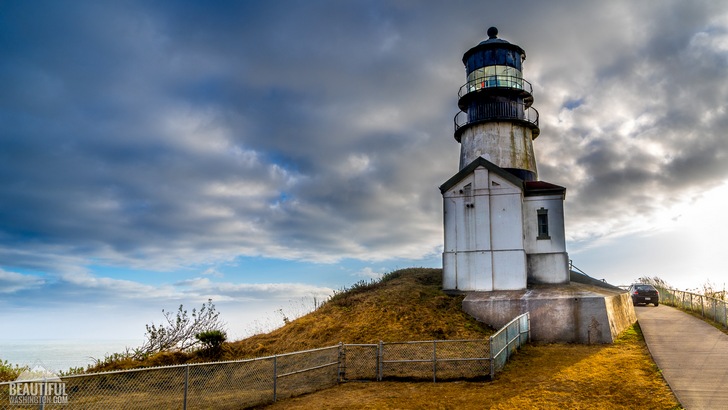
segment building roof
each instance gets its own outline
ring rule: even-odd
[[[515,185],[522,188],[525,196],[560,195],[565,197],[566,188],[558,185],[543,181],[525,181],[517,177],[482,157],[477,158],[449,179],[439,187],[442,194],[443,194],[481,166],[498,175]]]
[[[462,60],[464,64],[471,54],[475,53],[482,50],[495,49],[501,48],[502,49],[510,49],[519,52],[525,61],[526,55],[525,51],[519,46],[502,39],[497,38],[498,31],[495,27],[491,27],[488,31],[489,38],[481,42],[464,53]]]
[[[565,197],[566,188],[561,186],[550,183],[543,181],[524,181],[524,195],[527,196],[554,195],[564,195]]]
[[[482,166],[483,167],[507,180],[516,186],[523,188],[523,180],[504,170],[481,156],[477,158],[440,186],[441,193],[444,193],[470,174],[474,172],[475,169]]]

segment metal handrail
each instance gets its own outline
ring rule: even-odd
[[[492,76],[478,77],[469,81],[459,88],[458,97],[459,98],[466,94],[488,88],[509,88],[523,90],[532,95],[533,89],[532,84],[521,77],[501,75],[494,75]]]
[[[454,127],[455,131],[466,125],[483,121],[492,120],[519,120],[527,122],[539,127],[539,112],[534,108],[523,103],[509,102],[494,102],[492,103],[487,103],[478,107],[478,111],[471,113],[461,111],[456,114],[454,118]]]
[[[724,328],[728,328],[728,300],[725,300],[681,290],[656,286],[660,295],[660,303],[676,307],[695,312],[722,325]]]
[[[530,312],[527,311],[512,320],[490,337],[490,347],[489,351],[490,359],[490,375],[493,380],[496,371],[501,370],[497,362],[500,355],[505,354],[505,359],[503,359],[501,365],[504,365],[509,359],[512,351],[518,349],[526,342],[530,341],[531,335]],[[502,345],[498,351],[494,353],[494,345],[496,340]],[[515,336],[510,336],[510,330],[515,330]],[[525,340],[522,339],[524,334],[526,335]]]

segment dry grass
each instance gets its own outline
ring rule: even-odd
[[[626,331],[615,344],[594,346],[559,344],[527,346],[519,352],[493,382],[452,382],[442,383],[420,382],[350,382],[315,393],[282,401],[269,407],[273,409],[353,408],[362,409],[401,409],[418,408],[451,409],[671,409],[679,408],[678,403],[649,355],[638,327]],[[492,332],[461,311],[462,298],[446,296],[440,289],[442,270],[411,268],[390,273],[382,281],[356,284],[346,292],[342,292],[315,311],[296,320],[277,330],[225,345],[223,360],[257,357],[280,353],[330,346],[339,343],[375,343],[380,340],[389,341],[484,338]],[[152,359],[157,364],[174,364],[201,360],[192,354],[168,354]],[[145,363],[127,364],[134,367],[149,365]]]
[[[339,343],[376,343],[381,340],[386,341],[465,339],[479,339],[489,335],[493,332],[461,310],[462,297],[447,296],[441,291],[442,269],[410,268],[391,272],[378,282],[359,282],[346,291],[340,292],[316,310],[269,333],[256,335],[243,340],[224,344],[218,360],[232,360],[252,358],[335,345]],[[89,372],[106,371],[210,361],[210,358],[197,353],[165,352],[140,361],[130,359],[116,360],[92,368]]]
[[[440,290],[442,269],[411,268],[392,272],[376,283],[361,284],[337,295],[317,310],[296,320],[281,328],[267,334],[259,335],[227,345],[228,353],[235,358],[252,357],[322,347],[340,343],[376,343],[381,340],[388,341],[463,339],[483,338],[493,332],[460,310],[463,297],[449,297]]]
[[[330,389],[283,401],[267,407],[269,409],[309,409],[316,408],[339,409],[349,408],[366,409],[404,409],[417,408],[440,409],[674,409],[681,408],[651,359],[638,328],[628,329],[615,344],[594,346],[558,344],[527,346],[519,352],[493,382],[406,383],[396,382],[346,383]]]

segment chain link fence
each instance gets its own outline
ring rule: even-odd
[[[248,360],[159,367],[59,377],[51,382],[54,387],[60,384],[55,390],[45,389],[49,393],[44,395],[38,386],[44,386],[49,381],[39,379],[20,382],[0,383],[0,409],[125,409],[239,409],[255,406],[333,386],[339,382],[339,364],[343,344],[335,346]]]
[[[658,288],[661,303],[701,314],[702,316],[720,324],[728,329],[728,302],[718,299],[699,294],[674,289],[662,288]]]
[[[379,372],[377,380],[396,379],[431,380],[433,381],[483,377],[489,375],[490,352],[488,339],[474,340],[426,341],[379,343]]]
[[[247,360],[182,365],[57,377],[52,380],[42,379],[0,383],[0,410],[29,409],[154,409],[240,409],[268,404],[278,400],[324,389],[345,381],[399,379],[436,381],[493,377],[504,365],[512,353],[529,340],[530,321],[527,313],[516,318],[488,339],[466,340],[399,342],[381,342],[377,344],[343,344],[322,348]]]

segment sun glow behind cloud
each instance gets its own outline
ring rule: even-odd
[[[718,187],[655,213],[648,219],[643,219],[641,224],[634,224],[630,232],[616,232],[588,242],[581,243],[571,249],[570,256],[580,268],[589,267],[594,275],[616,284],[628,284],[641,277],[660,277],[679,289],[699,289],[703,284],[710,282],[720,287],[726,284],[726,271],[728,267],[721,255],[725,253],[724,243],[720,239],[721,232],[728,229],[728,216],[724,208],[728,200],[728,180]]]

